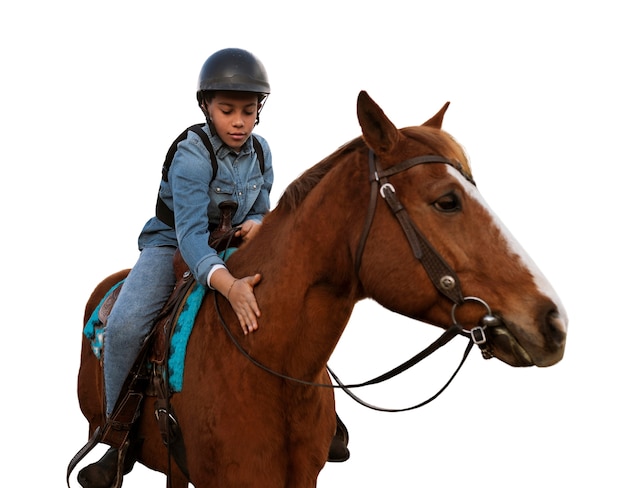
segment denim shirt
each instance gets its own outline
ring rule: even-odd
[[[218,135],[211,135],[207,124],[202,128],[207,133],[215,151],[218,163],[217,174],[211,183],[213,172],[208,151],[198,135],[190,130],[186,139],[179,143],[170,168],[167,181],[161,180],[159,196],[169,208],[174,210],[175,220],[174,230],[155,216],[146,223],[138,239],[139,248],[162,246],[178,247],[184,259],[198,282],[206,285],[208,275],[213,266],[225,264],[209,244],[210,227],[218,226],[220,219],[219,203],[228,200],[237,201],[238,207],[232,219],[233,225],[238,225],[250,219],[260,222],[269,210],[269,195],[273,182],[273,172],[271,154],[267,141],[255,134],[263,149],[265,170],[263,175],[250,137],[237,154],[223,143]]]

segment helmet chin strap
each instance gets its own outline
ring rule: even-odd
[[[205,119],[208,125],[210,132],[211,135],[214,136],[218,133],[217,132],[214,125],[212,121],[209,113],[205,106],[206,100],[201,100],[203,101],[199,102],[199,106],[201,110],[205,117]]]
[[[256,127],[260,122],[260,114],[270,94],[266,94],[261,97],[259,97],[257,116],[255,124]]]
[[[207,113],[206,115],[206,121],[208,125],[210,132],[212,136],[215,136],[217,133],[216,129],[209,115]]]

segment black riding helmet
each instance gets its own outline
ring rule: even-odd
[[[262,63],[251,53],[245,50],[236,48],[227,48],[216,52],[209,57],[202,66],[198,80],[197,95],[197,101],[201,108],[203,102],[211,92],[220,91],[237,91],[255,93],[259,94],[259,108],[258,113],[260,113],[264,100],[270,92],[270,87],[266,71]]]

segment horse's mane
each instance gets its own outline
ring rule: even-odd
[[[325,175],[341,161],[343,156],[355,151],[358,148],[364,146],[363,138],[359,137],[342,146],[330,155],[304,172],[286,188],[277,205],[276,210],[280,209],[288,212],[292,211],[298,207],[308,194],[321,180]]]

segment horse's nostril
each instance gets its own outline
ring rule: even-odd
[[[553,340],[555,344],[562,345],[565,341],[566,336],[567,332],[567,320],[563,317],[556,311],[551,311],[546,318],[547,329],[550,336]]]

